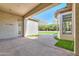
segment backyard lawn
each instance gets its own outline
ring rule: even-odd
[[[59,47],[72,51],[74,51],[74,41],[67,40],[57,39],[59,41],[54,45],[58,47]]]
[[[39,31],[39,35],[46,35],[57,34],[59,32],[57,31]]]

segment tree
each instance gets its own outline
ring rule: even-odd
[[[39,28],[40,31],[54,31],[58,30],[59,26],[56,24],[50,24],[46,25],[40,25]]]

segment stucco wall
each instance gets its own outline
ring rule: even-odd
[[[73,6],[75,7],[74,11],[75,17],[75,27],[76,25],[75,29],[76,27],[75,32],[75,54],[79,56],[79,3],[77,3]]]
[[[57,18],[59,21],[59,32],[60,30],[59,34],[59,38],[69,40],[74,40],[74,22],[72,17],[72,34],[63,34],[62,31],[63,31],[62,28],[62,15],[68,13],[72,13],[73,16],[73,14],[70,10],[69,12],[65,12],[65,13],[58,14]]]
[[[13,15],[3,12],[0,11],[0,39],[4,39],[16,37],[18,36],[18,21],[16,20],[21,19],[23,19],[21,17]]]
[[[24,28],[25,32],[23,33],[25,33],[25,37],[28,35],[34,35],[38,34],[38,22],[26,19],[25,18],[25,23],[23,24],[25,24]]]

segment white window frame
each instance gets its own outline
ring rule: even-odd
[[[62,23],[62,34],[72,34],[72,25],[71,25],[71,33],[63,33],[63,15],[66,15],[71,13],[72,14],[72,12],[66,12],[61,14],[61,23]],[[72,24],[72,20],[71,20],[71,24]],[[72,19],[73,17],[71,18]],[[74,16],[72,15],[72,16]]]

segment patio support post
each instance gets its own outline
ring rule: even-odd
[[[75,55],[78,56],[79,56],[79,3],[77,3],[73,5],[74,11],[74,15],[75,19],[74,17],[75,21],[75,25],[74,23],[75,27],[75,48],[74,46],[75,50]]]

